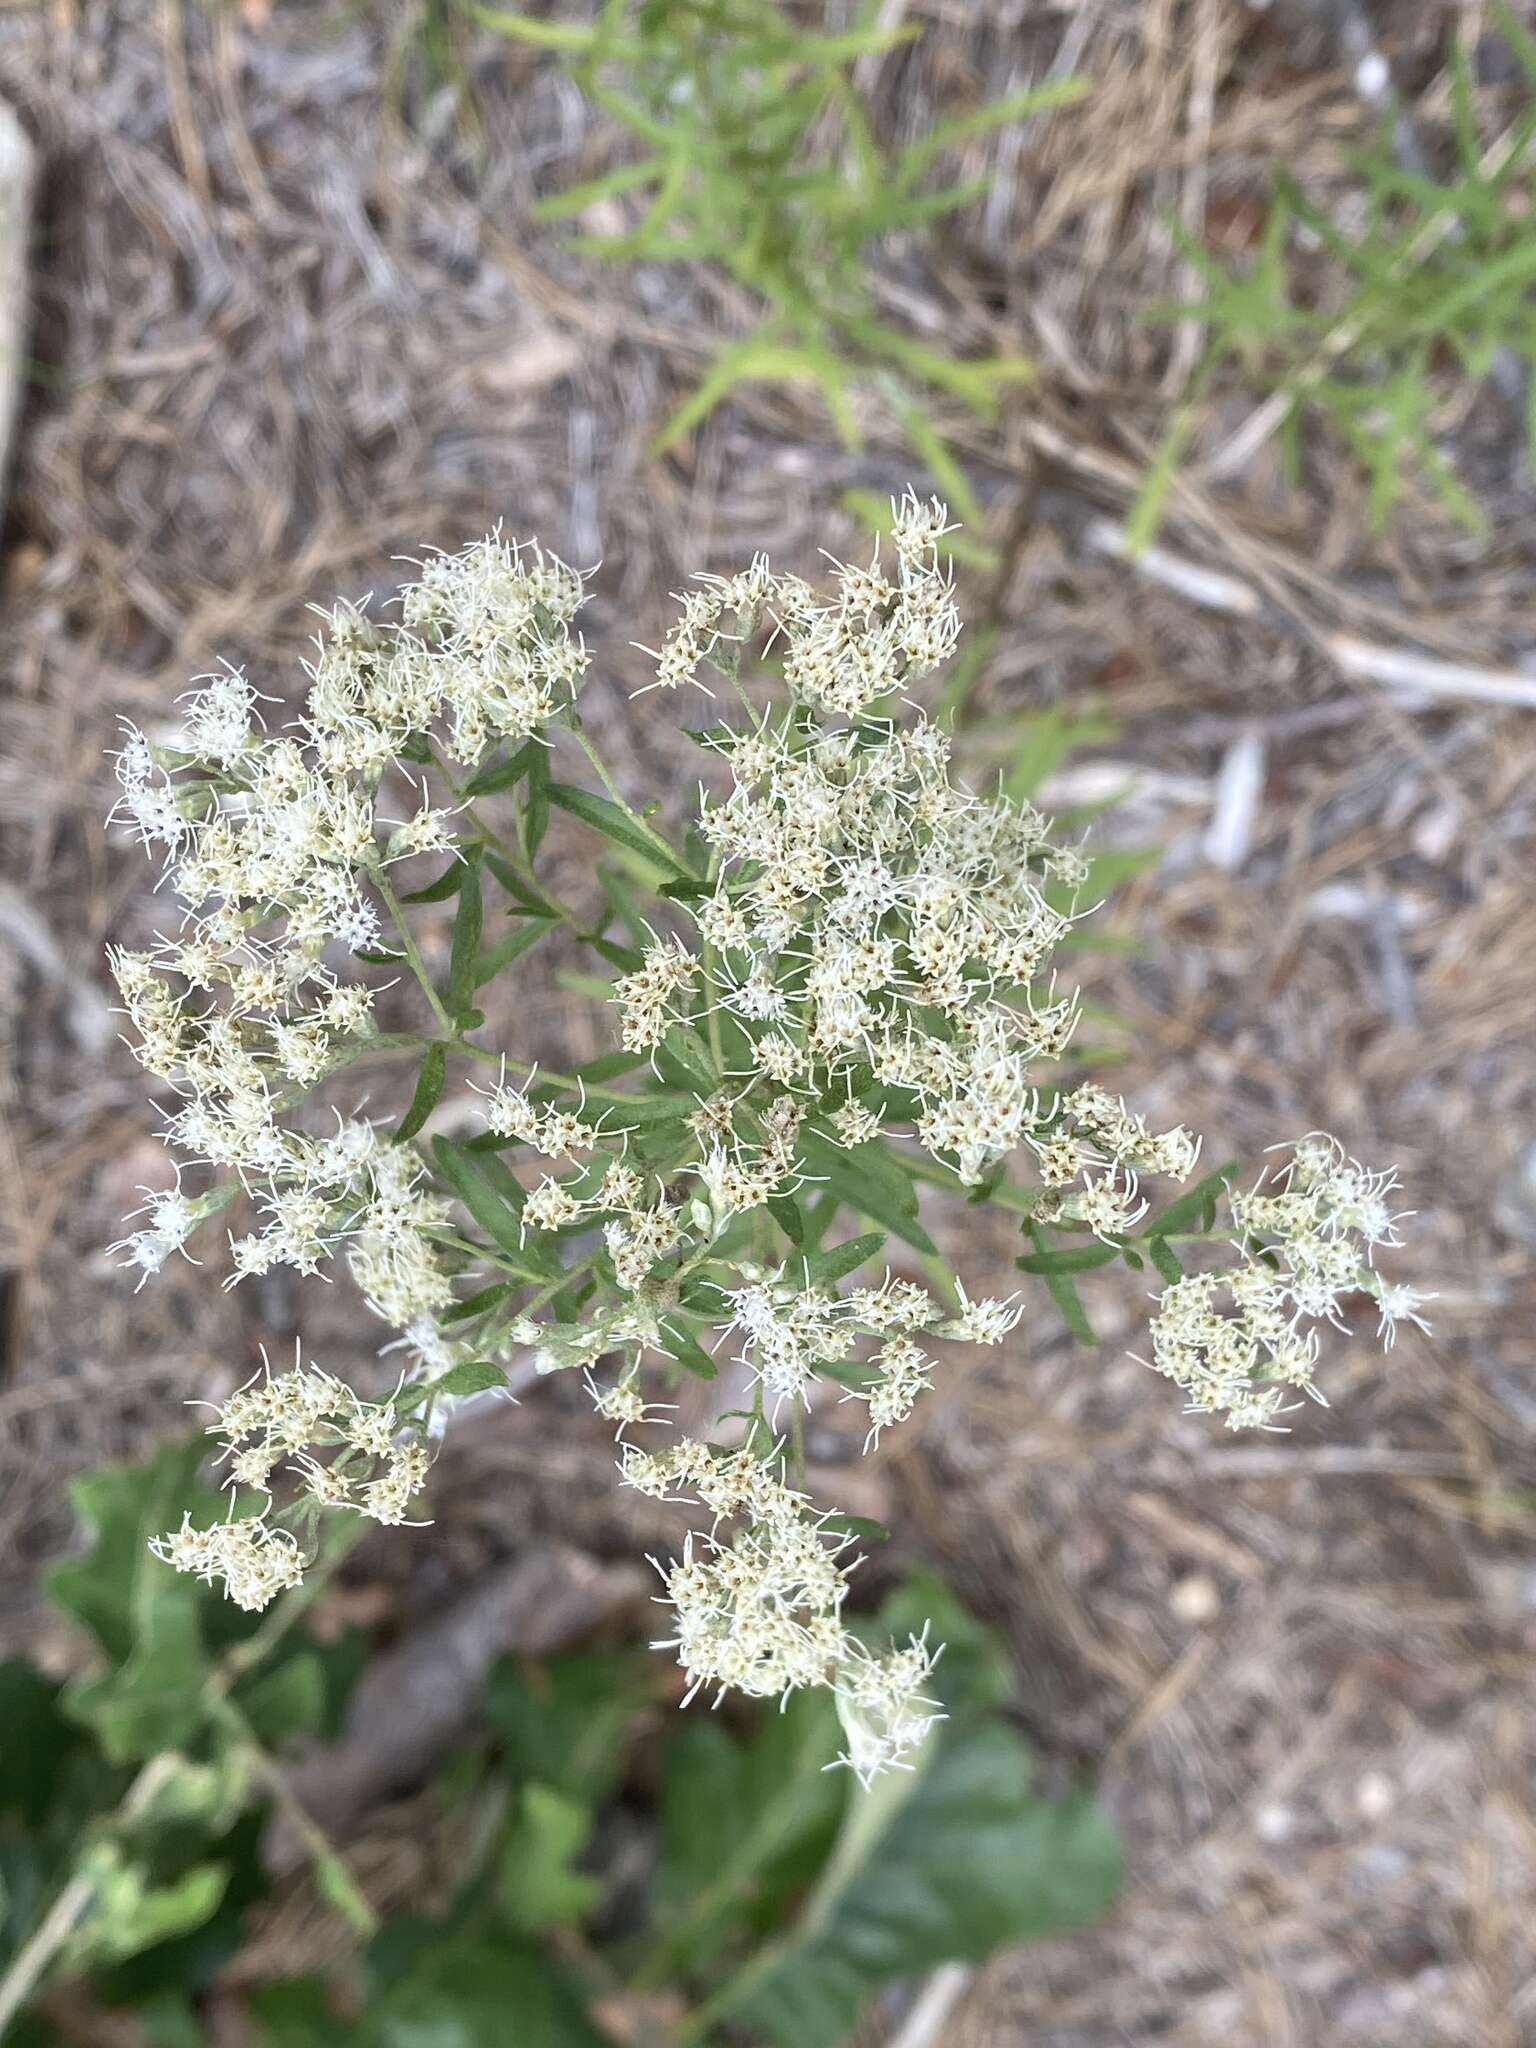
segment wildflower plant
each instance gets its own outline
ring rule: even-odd
[[[844,1619],[854,1538],[806,1489],[803,1415],[833,1396],[863,1408],[868,1445],[905,1420],[941,1370],[944,1343],[1008,1344],[1025,1311],[1021,1299],[971,1298],[920,1218],[920,1186],[991,1200],[1019,1218],[1030,1245],[1018,1262],[1082,1328],[1074,1275],[1119,1258],[1164,1280],[1149,1362],[1231,1426],[1274,1426],[1295,1393],[1315,1393],[1316,1331],[1352,1295],[1373,1295],[1387,1333],[1418,1304],[1373,1274],[1374,1249],[1396,1242],[1385,1180],[1312,1138],[1266,1187],[1232,1199],[1231,1267],[1187,1275],[1175,1245],[1210,1234],[1230,1170],[1210,1174],[1153,1217],[1148,1187],[1191,1181],[1200,1148],[1183,1128],[1158,1132],[1100,1086],[1047,1086],[1071,1039],[1078,1005],[1053,962],[1080,909],[1086,864],[1028,804],[969,792],[913,696],[954,651],[961,625],[940,550],[946,511],[910,496],[893,510],[892,560],[837,566],[824,592],[759,560],[687,591],[647,689],[699,691],[714,721],[695,732],[706,770],[696,817],[679,841],[624,803],[579,720],[581,578],[535,547],[490,538],[427,563],[386,620],[343,604],[325,618],[298,721],[270,734],[252,686],[232,672],[198,688],[164,744],[130,731],[118,760],[122,815],[164,860],[184,921],[153,948],[113,956],[141,1061],[173,1092],[166,1136],[182,1168],[123,1245],[127,1265],[150,1275],[238,1196],[253,1225],[231,1231],[229,1276],[346,1266],[404,1362],[391,1399],[370,1403],[303,1361],[237,1391],[214,1423],[244,1508],[224,1525],[167,1533],[159,1554],[255,1608],[298,1578],[326,1514],[408,1519],[446,1416],[463,1397],[506,1384],[506,1361],[531,1348],[541,1373],[575,1372],[618,1437],[621,1482],[706,1519],[662,1568],[673,1648],[693,1690],[775,1697],[830,1687],[845,1730],[844,1760],[866,1781],[922,1744],[936,1716],[925,1637],[873,1652]],[[620,1049],[565,1073],[485,1042],[479,989],[561,926],[606,965]],[[609,886],[622,940],[556,898],[538,864],[552,807],[609,841],[629,870]],[[416,1057],[415,1091],[393,1130],[333,1101],[352,1063],[382,1053]],[[689,1375],[712,1380],[723,1351],[752,1391],[706,1438],[673,1433],[664,1396]],[[470,1080],[481,1130],[462,1142],[428,1130],[451,1070]],[[455,903],[447,972],[434,976],[412,931],[413,904]],[[416,984],[424,1028],[385,1032],[374,1019],[380,984]],[[400,895],[396,864],[423,853],[443,857],[435,881]],[[554,777],[574,742],[601,790]],[[892,1239],[916,1259],[925,1285],[890,1269]]]

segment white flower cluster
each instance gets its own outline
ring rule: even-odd
[[[725,1294],[733,1315],[724,1332],[741,1331],[744,1342],[738,1357],[760,1381],[771,1416],[785,1399],[806,1401],[818,1376],[854,1363],[857,1338],[875,1338],[879,1347],[866,1362],[868,1381],[843,1395],[867,1403],[871,1422],[866,1447],[876,1441],[882,1429],[907,1419],[919,1395],[930,1387],[929,1359],[913,1339],[916,1332],[995,1345],[1016,1325],[1022,1310],[1011,1300],[962,1301],[960,1312],[952,1315],[916,1283],[888,1276],[879,1287],[861,1287],[844,1296],[808,1284],[789,1267],[767,1272],[744,1266],[742,1286]]]
[[[1306,1326],[1325,1320],[1341,1327],[1344,1298],[1362,1292],[1377,1299],[1381,1335],[1389,1346],[1399,1321],[1426,1326],[1418,1312],[1425,1299],[1406,1286],[1385,1284],[1372,1268],[1375,1249],[1401,1243],[1387,1200],[1398,1184],[1394,1173],[1367,1171],[1331,1139],[1316,1134],[1300,1142],[1272,1183],[1229,1195],[1236,1260],[1221,1270],[1188,1274],[1165,1287],[1152,1326],[1152,1367],[1184,1388],[1192,1411],[1223,1413],[1229,1428],[1274,1428],[1292,1389],[1323,1402],[1313,1377],[1319,1350],[1317,1330]]]
[[[944,508],[908,497],[894,512],[894,568],[838,566],[827,597],[757,559],[739,576],[701,579],[658,655],[654,688],[720,678],[740,699],[742,718],[702,736],[729,774],[633,954],[604,939],[627,1059],[480,1089],[483,1138],[440,1154],[449,1195],[418,1152],[354,1113],[320,1136],[290,1118],[315,1085],[362,1052],[426,1041],[374,1030],[371,996],[345,954],[388,949],[417,980],[439,1026],[411,1118],[417,1129],[453,1059],[496,1060],[432,983],[387,875],[395,860],[453,848],[462,813],[485,871],[526,909],[534,832],[513,841],[483,824],[454,771],[509,748],[489,785],[505,792],[548,724],[570,721],[587,654],[572,632],[581,579],[537,550],[490,539],[427,563],[389,626],[342,604],[327,619],[296,730],[269,737],[245,679],[226,673],[192,695],[167,746],[131,731],[118,758],[121,812],[166,860],[186,918],[177,936],[113,960],[142,1061],[176,1093],[169,1139],[226,1176],[205,1194],[161,1188],[116,1251],[148,1277],[239,1190],[255,1222],[232,1241],[233,1277],[345,1260],[371,1310],[398,1330],[416,1379],[529,1345],[541,1372],[577,1369],[616,1435],[663,1418],[645,1376],[713,1369],[701,1346],[733,1342],[752,1382],[747,1426],[734,1450],[686,1438],[658,1454],[623,1443],[624,1479],[654,1496],[691,1498],[715,1519],[663,1572],[689,1684],[765,1696],[818,1684],[836,1693],[849,1766],[863,1779],[911,1754],[934,1721],[924,1642],[873,1655],[846,1626],[847,1543],[792,1484],[800,1468],[771,1432],[830,1383],[868,1411],[867,1449],[932,1385],[938,1340],[1001,1344],[1021,1309],[891,1275],[861,1286],[838,1256],[836,1211],[914,1214],[913,1178],[994,1190],[1007,1155],[1022,1153],[1039,1185],[1000,1190],[1034,1225],[1091,1231],[1112,1248],[1141,1224],[1143,1175],[1186,1180],[1199,1147],[1181,1127],[1160,1134],[1104,1088],[1044,1089],[1037,1068],[1063,1056],[1077,1016],[1052,967],[1090,871],[1030,806],[971,794],[953,779],[947,736],[901,700],[953,650],[960,623],[939,551]],[[1310,1140],[1276,1182],[1234,1200],[1237,1266],[1171,1284],[1153,1324],[1153,1365],[1234,1426],[1270,1426],[1292,1388],[1315,1394],[1316,1324],[1362,1285],[1375,1293],[1384,1336],[1418,1315],[1418,1296],[1375,1279],[1369,1254],[1394,1240],[1388,1182]],[[218,1422],[233,1482],[265,1491],[282,1463],[301,1517],[331,1506],[398,1522],[423,1483],[437,1410],[363,1404],[328,1375],[300,1369],[241,1390]],[[303,1549],[267,1512],[163,1537],[157,1553],[258,1608],[303,1571]],[[742,685],[742,658],[760,636],[783,683],[773,711]],[[385,818],[386,784],[420,771],[403,820]],[[605,1086],[648,1055],[658,1089]],[[526,1154],[522,1176],[491,1154],[516,1145]]]
[[[427,1477],[428,1455],[419,1435],[411,1432],[392,1401],[365,1403],[342,1381],[297,1361],[291,1371],[275,1376],[267,1369],[228,1398],[208,1432],[221,1440],[229,1484],[267,1494],[267,1506],[258,1514],[197,1529],[185,1517],[181,1529],[155,1541],[151,1547],[162,1560],[209,1583],[220,1580],[234,1603],[255,1611],[302,1578],[305,1557],[293,1533],[270,1522],[273,1471],[285,1461],[300,1484],[301,1497],[321,1508],[351,1510],[385,1525],[400,1524]]]
[[[151,1542],[150,1549],[163,1562],[208,1584],[222,1583],[228,1598],[246,1611],[261,1611],[280,1593],[302,1583],[306,1560],[293,1534],[257,1516],[218,1522],[205,1529],[194,1528],[188,1515],[179,1530]]]
[[[708,1687],[776,1698],[801,1687],[828,1686],[834,1694],[848,1743],[843,1758],[866,1785],[884,1769],[901,1764],[941,1716],[922,1692],[934,1660],[921,1642],[874,1657],[841,1620],[849,1582],[841,1558],[852,1539],[827,1529],[827,1517],[812,1515],[808,1497],[783,1484],[750,1450],[723,1455],[688,1439],[656,1456],[626,1445],[624,1482],[654,1497],[694,1496],[721,1522],[737,1521],[733,1535],[686,1539],[679,1560],[660,1568],[678,1632],[654,1646],[675,1648],[692,1692]]]
[[[855,1147],[891,1120],[912,1122],[923,1145],[972,1184],[1023,1141],[1047,1147],[1058,1125],[1031,1082],[1035,1063],[1062,1055],[1075,1025],[1075,999],[1052,994],[1050,957],[1071,924],[1070,900],[1088,874],[1080,854],[1053,844],[1045,821],[1027,806],[974,796],[951,780],[948,739],[919,715],[898,725],[887,706],[952,651],[960,623],[935,544],[946,528],[943,508],[909,498],[896,510],[894,584],[879,567],[839,569],[829,603],[760,560],[740,577],[710,580],[683,601],[683,617],[658,658],[660,682],[690,681],[706,660],[734,679],[743,642],[770,618],[791,707],[706,736],[730,764],[732,789],[700,819],[719,873],[711,893],[691,905],[722,1009],[733,1022],[737,1081],[763,1079],[811,1104],[843,1091],[830,1123],[839,1143]],[[658,945],[619,987],[627,1046],[655,1047],[695,990],[699,965],[673,940]],[[1084,1220],[1123,1229],[1134,1202],[1117,1179],[1134,1153],[1155,1170],[1177,1172],[1190,1148],[1180,1134],[1156,1142],[1121,1111],[1121,1126],[1091,1124],[1085,1107],[1081,1120],[1093,1140],[1109,1137],[1112,1149]]]
[[[384,774],[439,731],[449,759],[472,766],[493,741],[521,742],[571,706],[588,657],[570,625],[583,596],[580,578],[558,561],[495,536],[428,563],[401,595],[402,623],[382,625],[339,605],[318,642],[306,705],[293,733],[273,738],[260,729],[256,693],[240,674],[221,674],[185,699],[179,729],[159,748],[131,728],[117,760],[119,806],[147,846],[163,846],[185,922],[153,951],[114,950],[111,961],[142,1063],[182,1097],[167,1131],[176,1148],[238,1175],[262,1211],[263,1229],[235,1243],[236,1277],[285,1263],[309,1273],[348,1242],[352,1267],[373,1309],[396,1326],[418,1326],[433,1357],[442,1348],[431,1319],[453,1298],[432,1241],[447,1206],[426,1188],[415,1156],[385,1148],[360,1120],[317,1142],[283,1126],[283,1113],[372,1034],[372,992],[347,974],[344,954],[385,944],[376,902],[387,865],[408,855],[452,848],[452,814],[426,804],[394,826],[380,812]],[[149,1224],[116,1246],[143,1272],[154,1272],[226,1193],[191,1200],[178,1190],[151,1198]]]

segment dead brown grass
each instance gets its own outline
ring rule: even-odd
[[[1088,105],[997,145],[998,196],[927,265],[895,251],[885,283],[892,302],[960,347],[1027,348],[1043,369],[996,436],[955,421],[1010,565],[988,600],[997,632],[975,744],[1042,703],[1106,708],[1132,798],[1115,829],[1164,852],[1114,915],[1142,950],[1086,964],[1091,992],[1122,1018],[1126,1092],[1205,1131],[1215,1157],[1325,1125],[1365,1156],[1398,1158],[1421,1211],[1406,1268],[1440,1294],[1434,1339],[1340,1350],[1333,1410],[1256,1449],[1177,1416],[1162,1385],[1122,1356],[1144,1307],[1128,1290],[1104,1309],[1102,1356],[1068,1352],[1042,1310],[1026,1350],[950,1383],[875,1477],[894,1520],[1010,1635],[1023,1715],[1051,1771],[1095,1769],[1126,1833],[1132,1884],[1107,1928],[994,1963],[944,2037],[958,2047],[1106,2048],[1110,2042],[1513,2048],[1536,2028],[1536,1868],[1527,1665],[1536,1632],[1530,1331],[1536,923],[1527,886],[1536,768],[1531,714],[1404,707],[1340,678],[1321,643],[1333,626],[1505,665],[1533,642],[1531,497],[1510,480],[1492,541],[1475,551],[1418,507],[1372,546],[1353,475],[1320,455],[1302,492],[1284,486],[1270,448],[1232,482],[1202,482],[1197,455],[1230,435],[1246,407],[1214,402],[1172,509],[1169,542],[1256,584],[1269,608],[1258,622],[1203,613],[1081,546],[1088,517],[1123,512],[1191,358],[1135,309],[1183,289],[1165,211],[1239,245],[1273,158],[1328,196],[1363,122],[1321,15],[1211,0],[970,8],[934,0],[905,10],[931,32],[872,81],[892,130],[1059,64],[1098,81]],[[70,1538],[63,1479],[163,1432],[184,1400],[300,1330],[328,1364],[365,1366],[372,1343],[339,1288],[221,1289],[188,1268],[133,1297],[99,1251],[153,1160],[139,1074],[106,1029],[102,942],[147,928],[149,874],[101,836],[113,717],[155,719],[189,674],[223,656],[286,688],[307,632],[299,600],[390,586],[393,556],[506,520],[601,570],[588,630],[606,654],[593,694],[637,792],[676,780],[672,706],[622,695],[670,586],[766,547],[798,566],[849,539],[838,491],[907,480],[895,447],[844,455],[799,397],[763,393],[720,413],[677,459],[652,462],[644,443],[737,305],[707,280],[666,269],[594,273],[525,226],[528,202],[561,162],[603,145],[571,90],[526,54],[473,46],[488,147],[477,157],[440,94],[386,91],[408,10],[51,1],[0,23],[0,74],[42,145],[46,200],[36,254],[37,362],[5,537],[6,692],[0,704],[0,820],[5,840],[0,1255],[10,1280],[0,1410],[11,1633],[36,1630],[31,1567]],[[633,1547],[639,1511],[612,1495],[607,1448],[575,1422],[554,1458],[533,1402],[446,1469],[437,1538],[380,1564],[422,1597],[531,1533],[557,1531],[599,1550]],[[1245,859],[1229,872],[1203,857],[1213,787],[1228,747],[1250,732],[1264,741],[1264,780]],[[1449,7],[1393,8],[1394,55],[1433,113]],[[523,1043],[592,1046],[593,1023],[553,986],[519,990]],[[1480,397],[1464,424],[1469,447],[1509,438],[1497,397]],[[1008,1271],[1000,1226],[965,1257]]]

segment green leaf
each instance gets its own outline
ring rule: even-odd
[[[501,1851],[497,1903],[508,1923],[521,1933],[534,1934],[554,1926],[577,1926],[602,1894],[602,1884],[574,1868],[591,1830],[591,1810],[585,1801],[532,1782],[522,1788],[518,1810]]]
[[[1051,1264],[1052,1248],[1040,1226],[1030,1221],[1026,1226],[1037,1256],[1047,1262],[1037,1269],[1043,1274],[1048,1291],[1075,1341],[1088,1345],[1096,1343],[1093,1330],[1071,1278],[1057,1266]]]
[[[644,1653],[585,1653],[534,1664],[504,1657],[492,1669],[484,1695],[483,1714],[502,1740],[508,1768],[519,1782],[534,1782],[595,1806],[613,1789],[624,1766],[629,1725],[656,1697],[657,1669]]]
[[[400,899],[402,903],[417,904],[447,901],[458,894],[466,872],[466,862],[455,856],[440,876],[433,882],[414,892],[403,894]]]
[[[588,825],[616,844],[624,847],[670,874],[683,879],[693,879],[690,870],[663,838],[634,813],[606,798],[572,785],[551,783],[548,790],[548,800]]]
[[[1134,561],[1155,539],[1177,471],[1197,420],[1197,408],[1191,401],[1177,407],[1125,524],[1126,551]]]
[[[143,1867],[126,1859],[117,1844],[104,1840],[88,1850],[81,1865],[93,1888],[91,1909],[77,1936],[78,1952],[97,1963],[116,1963],[203,1925],[216,1911],[229,1879],[225,1867],[211,1864],[195,1865],[164,1885],[151,1884]]]
[[[63,1773],[85,1739],[63,1712],[62,1687],[19,1657],[0,1662],[0,1817],[16,1818],[29,1832],[39,1829],[55,1803]],[[0,1905],[7,1903],[0,1889]]]
[[[441,1312],[439,1320],[444,1323],[455,1323],[477,1317],[502,1304],[517,1291],[516,1282],[496,1282],[455,1303],[452,1307]],[[479,1140],[471,1140],[471,1147],[478,1145]]]
[[[544,1280],[558,1278],[561,1269],[553,1249],[541,1232],[522,1232],[520,1220],[526,1194],[515,1178],[492,1153],[473,1153],[444,1137],[433,1139],[432,1157],[440,1173],[499,1251],[504,1264],[523,1277]]]
[[[715,1361],[694,1335],[674,1319],[664,1319],[658,1325],[661,1340],[667,1352],[695,1377],[708,1381],[717,1378],[717,1369]]]
[[[584,2005],[551,1956],[527,1940],[501,1932],[489,1937],[427,1922],[397,1922],[386,1932],[386,1940],[410,1950],[408,1965],[372,2000],[352,2036],[341,2036],[355,2048],[486,2048],[498,2042],[526,2044],[526,2048],[612,2048],[612,2040],[587,2018]]]
[[[1241,1162],[1234,1158],[1204,1177],[1177,1199],[1139,1235],[1150,1239],[1193,1232],[1206,1232],[1213,1228],[1218,1204],[1238,1172]]]
[[[489,763],[478,770],[463,787],[464,795],[471,798],[505,791],[515,786],[528,772],[535,749],[542,750],[538,741],[530,738],[508,757]]]
[[[456,1018],[469,1007],[477,983],[475,973],[483,926],[483,904],[480,867],[477,859],[470,859],[466,864],[459,892],[459,902],[453,929],[446,1001],[449,1012]]]
[[[916,1220],[917,1201],[913,1185],[889,1151],[875,1140],[847,1151],[839,1148],[812,1130],[801,1135],[800,1152],[810,1176],[844,1204],[927,1255],[937,1256],[935,1244]]]
[[[541,745],[531,759],[527,773],[527,789],[522,818],[525,851],[530,867],[543,841],[548,819],[551,784],[548,750]]]
[[[797,1265],[802,1267],[808,1285],[824,1287],[830,1286],[882,1252],[886,1243],[885,1232],[862,1234],[831,1248],[810,1254],[801,1261],[792,1262],[791,1271]]]
[[[482,854],[482,863],[489,870],[504,892],[508,894],[521,909],[542,917],[558,917],[557,913],[547,900],[535,892],[510,863],[488,847]]]
[[[342,2024],[331,2005],[322,1979],[305,1977],[256,1987],[247,1995],[246,2016],[255,2028],[251,2048],[315,2048],[318,2043],[350,2042],[354,2031]]]
[[[69,1494],[95,1539],[86,1557],[55,1569],[46,1580],[51,1600],[93,1634],[108,1663],[105,1672],[72,1682],[65,1696],[70,1717],[93,1729],[107,1757],[124,1762],[186,1744],[207,1718],[201,1694],[209,1662],[198,1615],[204,1598],[196,1582],[160,1563],[148,1551],[149,1540],[179,1526],[185,1510],[203,1527],[222,1516],[221,1498],[196,1484],[196,1472],[207,1451],[202,1439],[169,1444],[145,1465],[109,1467],[74,1483]]]
[[[239,1688],[235,1696],[240,1712],[258,1739],[267,1747],[275,1747],[293,1736],[319,1734],[326,1716],[327,1684],[324,1663],[315,1651],[301,1649],[287,1656],[273,1668],[262,1673]]]
[[[1153,1236],[1146,1239],[1146,1251],[1154,1266],[1165,1282],[1172,1284],[1183,1277],[1184,1270],[1177,1256],[1162,1236]]]
[[[793,1197],[783,1194],[769,1196],[766,1205],[774,1221],[794,1246],[800,1247],[805,1241],[805,1222],[798,1205]]]
[[[541,221],[572,217],[596,202],[655,182],[664,174],[665,166],[661,160],[653,157],[642,162],[623,165],[604,175],[569,186],[536,202],[531,209],[532,218]]]
[[[655,1067],[669,1085],[684,1092],[690,1097],[706,1097],[715,1092],[720,1084],[704,1047],[692,1031],[675,1026],[667,1031],[654,1053]]]
[[[145,2048],[204,2048],[206,2038],[202,2025],[184,1993],[176,1991],[166,1991],[133,2007],[133,2019],[139,2030]]]
[[[965,115],[939,121],[901,154],[897,164],[897,177],[902,184],[911,184],[939,153],[971,138],[1028,118],[1044,110],[1079,102],[1090,90],[1089,80],[1071,75],[1046,81],[990,103]]]
[[[478,989],[527,951],[556,926],[558,920],[550,917],[535,917],[527,920],[511,934],[477,956],[472,971],[473,988]]]
[[[867,1794],[852,1788],[841,1836],[795,1927],[775,1947],[775,1964],[741,1999],[724,2007],[783,2048],[837,2048],[854,2025],[871,1991],[890,1978],[908,1977],[948,1960],[980,1960],[1000,1947],[1076,1926],[1105,1910],[1119,1886],[1119,1855],[1109,1823],[1086,1797],[1050,1805],[1030,1796],[1028,1755],[1018,1737],[994,1719],[947,1737],[939,1730],[910,1774],[888,1774]]]
[[[572,54],[582,54],[591,49],[598,39],[598,29],[592,25],[555,22],[466,0],[466,11],[481,26],[507,38],[538,48]]]
[[[711,1962],[732,1930],[766,1930],[779,1907],[813,1879],[835,1836],[848,1788],[841,1775],[826,1770],[840,1747],[836,1715],[828,1696],[821,1691],[792,1694],[783,1709],[766,1712],[750,1742],[736,1742],[717,1718],[691,1715],[666,1747],[661,1793],[662,1823],[655,1940],[670,1973]]]
[[[471,1359],[456,1364],[430,1383],[429,1393],[433,1395],[461,1398],[492,1390],[504,1390],[508,1384],[506,1372],[491,1360]]]
[[[1114,1261],[1120,1254],[1118,1246],[1095,1242],[1091,1244],[1055,1247],[1019,1257],[1015,1262],[1022,1271],[1040,1275],[1067,1274],[1096,1270]]]
[[[439,1042],[429,1046],[423,1059],[411,1100],[403,1117],[393,1136],[396,1143],[407,1142],[421,1130],[441,1097],[446,1075],[446,1048]]]

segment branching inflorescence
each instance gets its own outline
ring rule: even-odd
[[[1070,1273],[1119,1255],[1164,1277],[1149,1363],[1233,1426],[1273,1426],[1295,1391],[1315,1394],[1316,1324],[1361,1291],[1374,1296],[1386,1337],[1420,1306],[1410,1289],[1378,1282],[1369,1259],[1394,1237],[1388,1189],[1322,1138],[1305,1140],[1273,1185],[1232,1199],[1232,1265],[1186,1273],[1173,1243],[1207,1233],[1226,1175],[1211,1176],[1150,1224],[1142,1179],[1188,1180],[1199,1148],[1182,1128],[1158,1134],[1098,1085],[1048,1089],[1040,1072],[1067,1050],[1077,1007],[1051,968],[1089,870],[1029,806],[970,793],[952,777],[950,740],[907,696],[953,651],[961,624],[939,554],[944,509],[909,498],[896,508],[893,566],[838,567],[826,596],[758,561],[686,593],[649,687],[722,692],[736,711],[697,735],[717,774],[680,849],[621,801],[579,726],[581,578],[537,549],[491,538],[427,564],[388,624],[341,605],[324,620],[304,715],[279,737],[265,731],[255,691],[235,672],[204,683],[165,745],[130,730],[118,761],[121,813],[165,860],[185,921],[153,949],[112,959],[141,1060],[169,1090],[168,1141],[200,1180],[157,1190],[121,1250],[147,1277],[238,1195],[249,1225],[231,1236],[231,1281],[284,1264],[311,1274],[341,1258],[408,1360],[395,1396],[375,1403],[302,1364],[237,1391],[214,1424],[249,1512],[163,1538],[159,1554],[257,1608],[299,1578],[322,1512],[406,1519],[444,1414],[467,1393],[506,1383],[500,1360],[532,1346],[540,1372],[576,1368],[620,1437],[622,1481],[708,1518],[662,1569],[675,1649],[693,1688],[772,1696],[813,1684],[836,1691],[851,1765],[865,1780],[921,1742],[932,1721],[926,1643],[871,1650],[845,1618],[851,1536],[805,1492],[800,1416],[827,1389],[867,1410],[867,1444],[908,1416],[938,1369],[936,1342],[1003,1343],[1021,1316],[1016,1300],[968,1299],[918,1221],[918,1183],[968,1190],[1022,1217],[1034,1249],[1018,1263],[1070,1292]],[[486,1045],[476,990],[561,924],[609,963],[623,1049],[569,1074],[544,1072]],[[552,803],[605,836],[615,865],[598,870],[613,915],[592,926],[554,898],[535,868]],[[317,1116],[313,1092],[367,1054],[417,1055],[416,1093],[392,1133],[359,1113]],[[714,1370],[725,1345],[751,1390],[716,1442],[668,1437],[658,1393]],[[423,1138],[453,1060],[494,1069],[478,1092],[479,1137]],[[430,1029],[381,1032],[358,959],[416,981]],[[408,903],[455,902],[451,963],[434,979],[412,933]],[[561,728],[589,754],[607,794],[551,779]],[[399,861],[437,854],[442,872],[403,901],[391,879]],[[928,1284],[882,1270],[890,1237],[909,1246]],[[503,895],[510,936],[486,945],[487,884]]]

